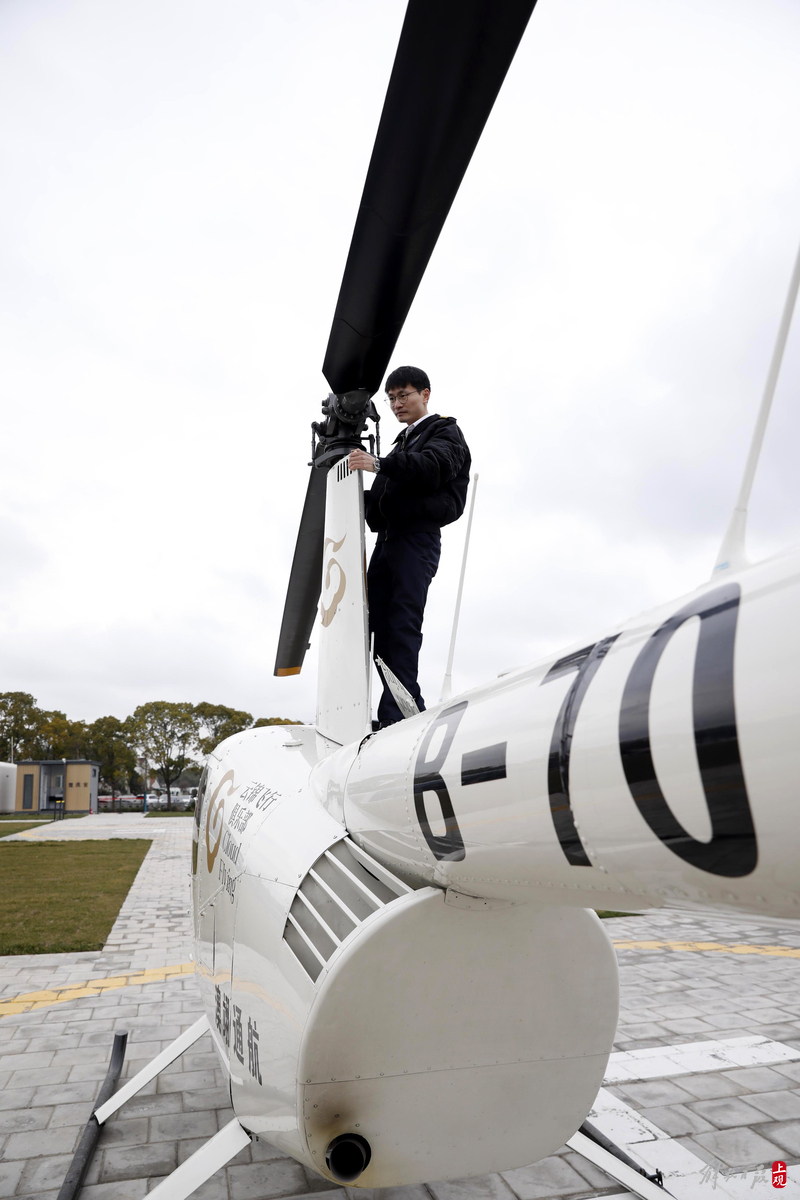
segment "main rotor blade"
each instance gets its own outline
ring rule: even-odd
[[[275,676],[293,675],[300,672],[316,615],[321,590],[327,471],[312,466],[297,539],[285,604],[274,671]]]
[[[372,395],[380,388],[388,362],[436,242],[533,9],[536,0],[409,0],[408,6],[345,269],[323,367],[328,384],[336,394],[365,387]]]

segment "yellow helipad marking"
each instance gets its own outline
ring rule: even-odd
[[[613,946],[618,949],[667,949],[676,951],[703,952],[715,952],[796,958],[800,958],[800,948],[771,945],[741,944],[725,944],[714,942],[688,941],[629,940],[613,940]]]
[[[0,1000],[0,1016],[12,1015],[50,1006],[89,996],[96,997],[106,991],[125,987],[157,982],[194,973],[194,963],[188,962],[128,974],[90,980],[51,989],[46,989],[19,995],[7,1000]]]

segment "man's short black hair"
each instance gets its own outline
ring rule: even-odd
[[[431,387],[428,375],[419,368],[411,366],[401,366],[396,368],[388,375],[385,386],[386,393],[392,388],[410,387],[420,392]]]

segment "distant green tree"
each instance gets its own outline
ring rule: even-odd
[[[258,728],[276,725],[294,725],[303,724],[303,722],[291,719],[283,718],[258,718],[253,724],[252,728]]]
[[[191,750],[197,743],[199,731],[199,719],[190,703],[160,701],[137,706],[130,720],[130,727],[134,741],[162,778],[167,794],[167,808],[171,809],[171,788],[185,769],[192,761]]]
[[[198,719],[199,728],[197,747],[203,755],[207,755],[223,740],[250,727],[253,721],[252,714],[222,705],[215,705],[208,702],[202,702],[194,706],[194,711]]]
[[[133,737],[129,722],[124,722],[113,716],[97,718],[87,729],[88,752],[85,756],[100,763],[100,781],[111,790],[112,800],[112,808],[116,793],[125,790],[136,770],[136,756],[132,744]]]
[[[78,759],[87,757],[88,735],[88,728],[85,722],[80,720],[72,721],[62,711],[41,712],[37,729],[30,742],[33,752],[28,756],[40,759]]]
[[[8,761],[34,757],[34,742],[44,716],[33,695],[22,692],[0,692],[0,760]]]

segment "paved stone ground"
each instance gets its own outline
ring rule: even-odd
[[[54,1200],[105,1072],[114,1030],[126,1028],[130,1034],[125,1076],[135,1073],[201,1015],[194,978],[187,974],[167,977],[162,969],[189,961],[188,869],[191,826],[189,819],[147,819],[125,814],[77,820],[20,837],[147,836],[154,841],[102,953],[30,956],[0,959],[0,1195]],[[652,1153],[690,1152],[709,1167],[688,1196],[771,1195],[769,1177],[755,1168],[777,1160],[800,1164],[800,960],[775,948],[800,950],[800,926],[655,914],[611,920],[608,926],[615,942],[679,942],[686,948],[618,947],[623,997],[616,1049],[625,1052],[757,1034],[797,1051],[797,1060],[772,1065],[680,1073],[609,1086],[607,1092],[668,1136]],[[109,1121],[82,1194],[83,1200],[138,1200],[233,1116],[217,1060],[206,1036]],[[540,1200],[627,1195],[621,1187],[567,1147],[542,1162],[500,1175],[391,1190],[383,1200]],[[200,1200],[270,1200],[315,1194],[318,1200],[345,1190],[366,1200],[365,1191],[333,1188],[263,1141],[254,1143],[196,1194]],[[750,1173],[733,1192],[732,1172],[747,1168]],[[782,1195],[800,1195],[796,1172]],[[689,949],[699,942],[720,944],[725,950]],[[45,987],[57,998],[29,999]],[[759,953],[743,953],[741,947],[761,947]]]
[[[617,948],[621,982],[621,1008],[615,1050],[627,1050],[757,1034],[797,1049],[799,1061],[775,1066],[683,1075],[678,1078],[642,1081],[609,1089],[711,1166],[728,1171],[780,1160],[792,1165],[800,1163],[800,958],[756,954]],[[800,949],[800,928],[795,924],[765,924],[740,918],[711,918],[655,913],[613,920],[613,940],[702,941]],[[766,1194],[769,1182],[759,1189]]]

